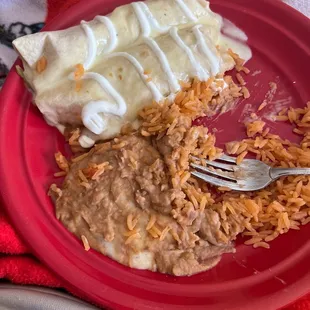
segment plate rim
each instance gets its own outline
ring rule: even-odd
[[[9,99],[13,92],[9,89],[9,85],[13,85],[17,88],[21,87],[23,84],[21,80],[15,71],[16,64],[21,64],[18,60],[13,66],[2,89],[0,96],[0,124],[5,123],[5,102],[9,101]],[[0,180],[0,187],[2,190],[2,195],[3,205],[9,215],[10,219],[14,223],[16,228],[22,236],[25,229],[19,227],[17,224],[21,222],[17,219],[16,215],[10,206],[15,204],[12,200],[12,192],[10,195],[11,190],[6,177],[2,177]],[[306,17],[286,4],[283,3],[278,0],[260,0],[261,2],[278,8],[280,7],[283,11],[292,16],[299,22],[309,26],[310,22]],[[70,8],[65,12],[60,14],[51,21],[43,30],[47,30],[54,27],[55,24],[62,25],[66,23],[62,17],[65,14],[70,14],[74,16],[80,16],[81,14],[81,8],[85,7],[85,4],[80,3]],[[28,245],[45,264],[52,270],[57,273],[55,269],[45,257],[31,246],[31,241],[25,240]],[[95,301],[92,296],[90,300],[90,296],[76,287],[65,279],[64,280],[73,291],[89,300]],[[1,138],[8,132],[2,127],[0,127],[0,155],[6,149],[4,143],[5,139]],[[6,171],[2,154],[0,157],[0,171],[2,172]],[[245,0],[229,0],[230,3],[245,3]],[[118,304],[105,300],[105,305],[118,306]],[[96,6],[96,3],[102,3],[102,0],[92,0],[92,5]],[[215,0],[210,2],[213,4],[222,2],[220,0]],[[302,297],[303,293],[300,293],[296,298]],[[115,2],[112,0],[105,0],[105,2]],[[133,2],[129,0],[125,0],[126,3]],[[310,280],[310,273],[307,278]],[[62,278],[62,275],[57,274]],[[21,108],[20,114],[23,110]]]

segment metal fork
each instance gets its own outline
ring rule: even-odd
[[[297,175],[310,175],[310,168],[273,168],[258,160],[250,159],[244,159],[238,166],[236,163],[236,158],[225,155],[223,155],[215,161],[211,161],[194,157],[192,159],[205,162],[206,166],[199,165],[195,163],[190,164],[195,170],[190,172],[192,175],[218,187],[226,187],[236,191],[254,191],[264,188],[277,179],[282,176]]]

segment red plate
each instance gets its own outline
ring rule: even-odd
[[[0,107],[0,169],[1,177],[0,186],[5,207],[16,228],[28,243],[37,257],[63,279],[69,289],[73,292],[98,304],[120,309],[130,308],[141,309],[264,309],[275,309],[289,303],[310,291],[310,273],[309,269],[310,249],[310,224],[299,231],[292,231],[272,242],[270,250],[256,249],[238,243],[236,255],[226,255],[218,266],[210,271],[195,276],[178,278],[150,272],[130,269],[115,262],[94,251],[85,252],[79,241],[68,232],[64,228],[55,218],[53,205],[46,194],[49,185],[54,182],[53,173],[58,170],[54,162],[53,154],[58,150],[64,151],[64,139],[56,130],[48,126],[31,102],[31,96],[26,90],[21,80],[13,68],[2,91]],[[263,100],[268,90],[268,82],[275,81],[278,85],[278,91],[270,104],[271,110],[266,109],[265,114],[286,103],[292,106],[303,106],[310,98],[309,76],[310,52],[310,23],[308,19],[277,0],[217,0],[212,2],[212,8],[234,22],[248,34],[254,57],[248,64],[252,72],[261,70],[260,74],[248,77],[248,86],[253,95],[249,100],[240,102],[237,109],[222,116],[215,121],[207,121],[210,127],[217,127],[219,139],[223,141],[243,138],[242,121],[245,116],[239,117],[247,103],[247,110],[256,109]],[[84,1],[61,15],[45,28],[45,30],[62,29],[78,23],[82,19],[90,19],[99,14],[106,14],[117,6],[131,1],[100,0]],[[289,125],[272,124],[274,131],[293,139]]]

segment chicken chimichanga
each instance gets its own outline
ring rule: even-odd
[[[82,21],[80,25],[62,31],[38,33],[17,39],[13,42],[23,61],[25,79],[34,92],[34,101],[50,125],[59,126],[76,125],[85,127],[79,143],[84,147],[90,147],[98,140],[108,139],[117,135],[124,124],[134,122],[140,109],[153,101],[159,102],[165,98],[178,92],[181,88],[179,81],[186,81],[195,77],[205,81],[211,77],[220,77],[224,72],[233,68],[234,62],[227,51],[230,46],[243,58],[248,59],[252,53],[244,43],[238,43],[221,35],[222,18],[210,10],[208,2],[201,0],[152,0],[144,2],[136,2],[118,8],[108,16],[98,16],[91,22]],[[81,84],[80,90],[76,88],[77,76],[75,72],[78,64],[82,69],[82,73],[79,77]],[[43,57],[45,61],[43,70],[37,70],[38,63]]]

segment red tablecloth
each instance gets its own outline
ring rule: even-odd
[[[0,278],[5,278],[16,284],[32,284],[50,287],[65,287],[61,280],[42,264],[31,254],[31,250],[27,247],[19,237],[10,223],[9,220],[0,207],[0,225],[1,229],[0,240]],[[47,22],[52,19],[60,12],[67,9],[71,6],[82,0],[48,0],[48,10],[46,20]],[[310,309],[310,293],[309,295],[289,306],[284,309],[289,310],[306,310]]]

